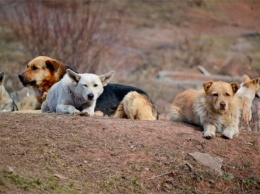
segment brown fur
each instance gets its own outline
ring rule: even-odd
[[[154,120],[158,119],[158,114],[155,108],[151,103],[147,96],[144,95],[134,91],[133,92],[129,92],[123,99],[122,101],[117,108],[115,113],[112,117],[121,118],[133,119],[142,120]]]
[[[66,66],[62,64],[63,63],[55,59],[45,56],[38,56],[30,61],[27,66],[25,71],[19,75],[20,80],[23,84],[25,86],[31,86],[33,89],[38,102],[35,108],[39,109],[41,104],[46,98],[48,92],[52,85],[59,81],[64,75],[66,72]]]
[[[235,135],[239,133],[238,128],[240,112],[240,104],[239,100],[235,94],[239,87],[239,85],[235,83],[217,82],[210,81],[203,83],[204,90],[199,90],[189,89],[177,95],[173,103],[171,114],[171,121],[182,121],[198,125],[203,127],[204,131],[204,138],[211,138],[215,136],[215,132],[221,132],[223,136],[232,139],[234,134]]]
[[[26,110],[30,110],[34,109],[34,106],[35,108],[38,102],[36,98],[34,97],[36,96],[31,95],[29,96],[27,96],[23,98],[19,101],[17,103],[18,109],[19,111]]]

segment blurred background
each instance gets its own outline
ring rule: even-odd
[[[47,0],[43,1],[23,0],[19,1],[5,0],[0,0],[0,70],[6,73],[5,87],[9,92],[20,91],[23,87],[18,78],[18,74],[24,71],[28,62],[36,56],[45,55],[59,60],[68,65],[74,66],[80,73],[87,72],[102,74],[112,70],[117,71],[112,82],[122,83],[139,87],[146,91],[154,101],[160,112],[167,112],[170,104],[177,92],[189,87],[200,87],[203,81],[213,79],[223,79],[229,81],[240,81],[244,73],[256,78],[260,72],[260,0],[254,0],[64,0]]]

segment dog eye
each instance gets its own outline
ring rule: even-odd
[[[212,96],[218,97],[218,94],[217,93],[213,93]]]
[[[99,84],[94,84],[94,87],[97,87],[98,85]]]
[[[32,66],[31,68],[32,70],[36,70],[39,69],[35,66]]]
[[[88,87],[88,85],[84,85],[84,87]]]
[[[226,93],[226,96],[229,96],[227,97],[232,96],[228,93]]]

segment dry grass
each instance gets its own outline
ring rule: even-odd
[[[77,67],[78,71],[87,72],[97,72],[104,61],[104,56],[109,55],[109,48],[117,41],[122,32],[120,29],[123,19],[123,15],[118,12],[109,12],[106,10],[105,3],[95,2],[89,0],[81,1],[71,0],[73,1],[25,1],[17,3],[13,2],[5,5],[5,9],[3,11],[4,24],[10,29],[16,40],[22,43],[25,51],[29,58],[34,58],[35,56],[42,55],[50,56],[65,62],[67,64]]]

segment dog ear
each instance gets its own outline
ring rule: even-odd
[[[245,82],[249,82],[251,80],[249,76],[245,74],[244,74],[242,78],[242,81]]]
[[[207,93],[209,89],[213,83],[213,81],[207,81],[209,82],[204,82],[203,85],[205,92]]]
[[[4,72],[0,72],[0,82],[3,82],[4,78],[4,74],[5,76]]]
[[[59,68],[61,64],[62,63],[56,60],[47,60],[46,62],[45,60],[46,67],[52,71],[57,71]]]
[[[259,85],[260,83],[260,78],[256,78],[252,80],[252,83],[256,85]]]
[[[236,93],[240,87],[241,86],[237,83],[231,83],[231,86],[234,93]]]
[[[67,69],[66,72],[69,77],[75,85],[78,83],[81,77],[80,75],[69,69]]]
[[[115,72],[113,71],[111,71],[107,73],[99,76],[101,81],[104,87],[105,86],[108,84],[108,83],[112,78]]]

